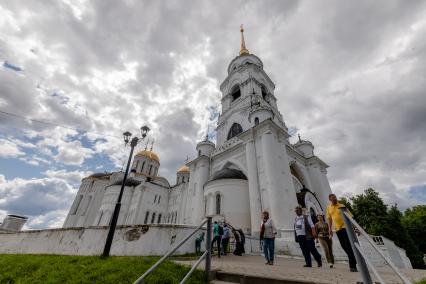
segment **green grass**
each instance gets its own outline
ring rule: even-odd
[[[423,279],[417,282],[414,283],[416,284],[426,284],[426,278]]]
[[[102,259],[96,256],[70,256],[48,255],[0,255],[0,284],[13,283],[100,283],[106,284],[111,283],[132,283],[159,259],[157,257],[110,257],[106,259]],[[148,277],[145,283],[159,283],[163,284],[174,283],[179,283],[184,277],[189,270],[189,268],[168,261],[164,263]],[[204,272],[196,270],[187,283],[204,283]]]

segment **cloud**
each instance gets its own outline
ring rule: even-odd
[[[426,67],[426,3],[415,1],[358,1],[353,3],[338,1],[315,2],[311,1],[216,1],[213,6],[210,1],[131,1],[119,2],[99,1],[52,1],[24,3],[19,1],[10,1],[0,4],[1,62],[7,62],[20,69],[0,68],[0,110],[11,111],[25,117],[64,126],[59,127],[0,114],[0,129],[10,150],[0,147],[0,155],[22,159],[41,168],[38,183],[76,182],[80,173],[97,170],[100,156],[107,169],[120,168],[127,159],[129,149],[124,147],[121,135],[126,129],[137,135],[140,126],[147,124],[152,130],[148,137],[157,141],[154,148],[161,158],[160,173],[173,182],[176,170],[183,163],[187,155],[194,156],[196,142],[201,140],[221,110],[219,85],[226,76],[228,63],[239,53],[239,25],[244,22],[247,48],[264,61],[264,68],[276,85],[275,93],[280,111],[293,134],[298,133],[315,144],[315,153],[330,165],[329,177],[333,190],[340,194],[362,192],[366,187],[373,186],[391,202],[397,201],[408,206],[412,204],[409,189],[426,183],[426,154],[423,150],[426,139],[426,104],[424,75]],[[44,221],[51,220],[48,211],[43,211]],[[90,132],[72,130],[65,127],[84,129]],[[30,179],[20,183],[32,184]],[[43,168],[50,163],[52,169]]]
[[[20,156],[25,155],[25,153],[21,151],[19,147],[15,144],[8,140],[2,139],[0,139],[0,157],[3,158],[15,158]]]
[[[44,175],[49,178],[54,178],[66,181],[68,183],[73,185],[77,187],[80,185],[81,181],[83,178],[88,176],[93,173],[90,171],[82,171],[84,172],[78,171],[71,171],[63,169],[61,170],[48,170],[44,172]]]

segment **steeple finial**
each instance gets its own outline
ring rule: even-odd
[[[301,142],[301,137],[299,133],[298,136],[299,142]]]
[[[246,49],[244,35],[244,29],[242,23],[240,27],[241,37],[241,48],[239,54],[242,55],[248,55],[249,53],[250,52]]]
[[[153,149],[153,146],[155,141],[154,138],[151,143],[151,146],[150,151],[154,150]]]

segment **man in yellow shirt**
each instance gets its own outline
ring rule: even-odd
[[[330,204],[327,208],[327,213],[326,213],[329,224],[330,236],[334,235],[333,234],[333,226],[335,230],[342,248],[346,253],[349,259],[350,272],[357,272],[356,264],[356,260],[347,234],[344,221],[339,208],[346,207],[342,204],[337,202],[337,198],[335,194],[330,194],[329,196]],[[348,211],[351,215],[353,214]]]

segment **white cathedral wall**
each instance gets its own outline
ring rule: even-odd
[[[50,229],[44,230],[23,231],[16,233],[0,233],[0,254],[48,254],[71,255],[100,255],[103,250],[108,232],[108,227],[105,226],[101,227],[77,228]],[[163,255],[175,244],[182,240],[195,228],[194,226],[172,225],[163,225],[136,226],[118,226],[115,233],[111,250],[111,255]],[[177,250],[176,254],[180,254],[193,253],[195,249],[194,243],[197,235],[193,235],[181,248]],[[147,227],[148,231],[144,232]]]
[[[308,170],[308,174],[312,182],[312,191],[316,193],[317,197],[320,201],[323,208],[324,211],[328,205],[329,201],[328,200],[328,194],[332,192],[331,191],[325,172],[325,170],[321,171],[320,166],[318,162],[311,162],[313,163],[309,163]]]
[[[247,180],[235,179],[221,179],[209,182],[205,186],[204,196],[209,200],[208,215],[215,216],[220,219],[224,219],[225,221],[230,223],[233,227],[243,229],[246,233],[251,231],[249,200],[248,184]],[[220,193],[221,199],[221,203],[220,214],[216,214],[216,195]]]

